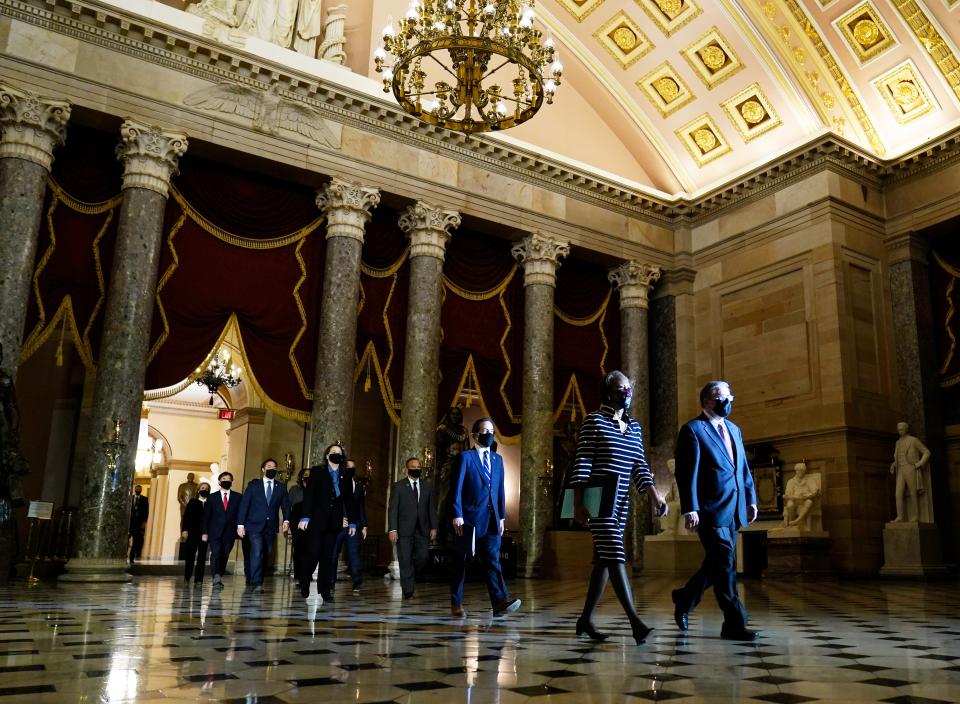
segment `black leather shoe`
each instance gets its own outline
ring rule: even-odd
[[[738,628],[722,628],[721,633],[721,639],[739,641],[752,641],[757,639],[759,635],[758,631],[751,630],[744,627]]]
[[[496,604],[493,609],[494,616],[498,616],[515,612],[521,607],[521,599],[506,599]]]
[[[324,603],[331,603],[335,601],[333,593],[327,592],[329,593],[321,593],[320,595]]]
[[[671,594],[672,599],[675,606],[674,611],[674,619],[676,624],[680,630],[685,631],[689,630],[688,611],[681,607],[678,600],[679,598],[679,590],[674,590]]]
[[[402,595],[403,600],[409,600],[413,598],[414,596],[414,592],[407,592]]]

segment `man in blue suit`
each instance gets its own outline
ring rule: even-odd
[[[209,545],[210,564],[214,591],[223,589],[222,575],[237,535],[237,516],[242,497],[241,493],[231,490],[233,478],[232,473],[224,471],[218,477],[219,490],[208,498],[204,508],[202,540]]]
[[[680,495],[681,510],[688,530],[696,529],[706,554],[702,565],[685,586],[672,592],[675,620],[680,630],[688,630],[688,613],[699,604],[706,589],[712,585],[719,605],[724,615],[721,638],[733,640],[754,640],[759,634],[745,627],[749,617],[738,595],[736,582],[735,553],[738,530],[757,518],[757,499],[739,427],[728,420],[734,398],[727,381],[711,381],[700,391],[701,415],[685,424],[680,430],[676,451],[676,480]]]
[[[462,604],[466,562],[470,553],[475,554],[485,564],[487,587],[493,611],[496,616],[514,612],[520,607],[522,601],[510,597],[502,573],[499,556],[505,518],[504,469],[502,457],[492,449],[495,429],[492,419],[485,417],[477,420],[471,429],[475,447],[460,454],[452,472],[450,493],[452,524],[457,539],[450,559],[451,571],[451,614],[458,618],[466,616]]]
[[[263,572],[278,531],[278,513],[282,513],[283,518],[282,529],[285,534],[289,528],[288,514],[290,510],[288,495],[285,486],[276,481],[277,463],[270,457],[261,464],[261,478],[251,480],[247,486],[240,504],[237,519],[237,534],[241,539],[246,538],[249,543],[249,558],[245,565],[247,588],[258,593],[263,593]]]

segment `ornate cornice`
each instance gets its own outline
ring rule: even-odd
[[[401,215],[398,222],[400,229],[408,235],[411,243],[410,256],[430,256],[443,260],[445,251],[445,247],[451,236],[449,229],[459,227],[462,218],[458,212],[437,207],[423,201],[419,201],[406,209]]]
[[[186,135],[178,132],[164,131],[154,126],[146,126],[127,119],[121,126],[121,141],[117,148],[117,157],[124,162],[123,188],[141,188],[154,191],[167,198],[171,176],[177,171],[178,158],[186,152],[188,144]]]
[[[634,308],[648,309],[649,305],[649,293],[654,283],[660,279],[662,272],[661,268],[644,262],[628,261],[608,272],[608,279],[619,291],[621,309]]]
[[[53,160],[53,149],[64,142],[67,123],[71,113],[71,106],[67,102],[44,97],[0,83],[0,126],[2,133],[0,144],[0,158],[18,158],[36,163],[49,171]]]
[[[380,203],[380,193],[378,189],[338,179],[332,179],[317,195],[316,203],[326,216],[327,222],[326,238],[347,237],[363,242],[365,227],[371,216],[371,210]]]
[[[543,284],[551,286],[556,286],[556,270],[560,263],[560,259],[569,255],[570,251],[569,243],[555,239],[538,232],[534,232],[512,247],[511,253],[524,267],[524,286]]]

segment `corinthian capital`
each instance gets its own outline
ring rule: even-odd
[[[0,126],[3,134],[0,143],[0,158],[18,158],[36,163],[49,170],[52,163],[54,148],[63,143],[66,133],[66,126],[71,113],[70,103],[40,96],[0,83]]]
[[[662,272],[661,268],[653,265],[631,260],[610,271],[607,279],[620,291],[620,308],[648,308],[648,298],[649,290],[660,277]]]
[[[154,191],[166,197],[168,194],[170,179],[177,170],[179,157],[186,152],[188,144],[186,135],[178,132],[165,131],[158,127],[144,125],[127,119],[121,126],[121,141],[117,148],[117,157],[124,163],[123,188],[140,188]]]
[[[398,221],[399,227],[409,236],[411,243],[410,256],[430,256],[443,260],[446,242],[451,238],[450,229],[458,227],[461,222],[461,215],[453,210],[444,210],[423,201],[418,201],[403,212]]]
[[[538,232],[534,232],[512,247],[511,254],[524,266],[524,285],[543,284],[556,286],[556,270],[559,265],[560,258],[569,255],[570,249],[569,243],[555,239]]]
[[[327,239],[334,237],[349,237],[363,242],[364,229],[371,216],[371,210],[380,203],[380,194],[378,189],[334,178],[322,189],[318,192],[316,202],[327,218]]]

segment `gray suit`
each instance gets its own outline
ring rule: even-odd
[[[388,530],[398,532],[397,549],[397,558],[399,563],[401,588],[405,596],[413,595],[415,584],[415,575],[424,568],[429,556],[428,548],[430,531],[438,528],[436,502],[432,484],[428,480],[418,479],[419,501],[412,487],[409,479],[405,477],[394,484],[391,491],[388,512]]]

